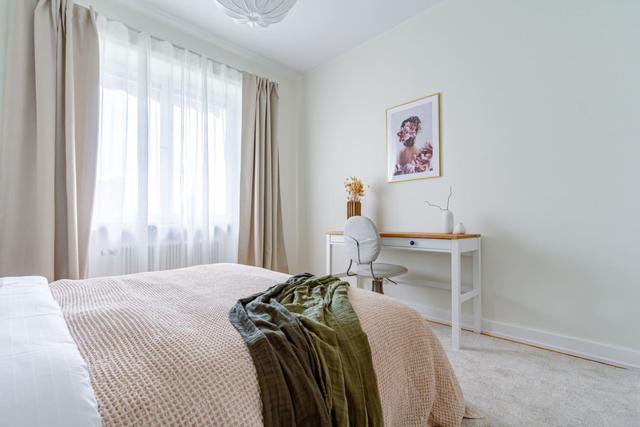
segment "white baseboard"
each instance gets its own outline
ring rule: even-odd
[[[568,354],[621,367],[640,369],[640,351],[630,349],[592,341],[570,336],[533,329],[492,320],[482,319],[482,331],[491,335]],[[420,313],[425,319],[449,325],[451,324],[450,311],[414,303],[404,302]],[[472,329],[472,317],[464,314],[461,322],[463,328]]]

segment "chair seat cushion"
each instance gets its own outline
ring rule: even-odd
[[[409,270],[403,266],[399,265],[383,263],[373,263],[373,270],[375,277],[381,277],[383,278],[392,277],[404,274]],[[355,271],[359,276],[372,277],[371,270],[369,264],[361,264],[356,267]]]

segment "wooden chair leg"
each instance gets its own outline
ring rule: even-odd
[[[381,278],[374,278],[372,281],[372,291],[377,293],[384,294],[383,287],[383,279]]]

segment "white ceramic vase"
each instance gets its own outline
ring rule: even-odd
[[[454,224],[454,217],[452,212],[448,210],[443,210],[441,216],[441,232],[446,234],[450,234],[453,232]]]

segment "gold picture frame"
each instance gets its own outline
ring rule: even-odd
[[[386,147],[386,171],[388,183],[399,182],[421,179],[437,178],[442,176],[441,170],[440,117],[440,92],[425,96],[386,109],[385,143]]]

